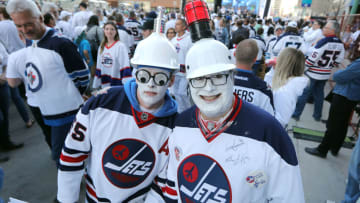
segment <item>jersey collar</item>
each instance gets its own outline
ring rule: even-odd
[[[155,116],[149,113],[145,112],[141,112],[137,111],[131,106],[132,114],[135,120],[135,121],[139,128],[142,128],[147,126],[155,122],[158,119]]]
[[[197,107],[195,114],[196,112],[196,116],[197,124],[200,130],[204,137],[207,141],[209,143],[217,137],[229,127],[231,126],[235,118],[236,118],[240,111],[242,106],[242,101],[239,97],[234,94],[235,100],[231,113],[228,116],[223,122],[217,125],[218,127],[211,131],[205,126],[203,121],[201,119],[200,111]]]

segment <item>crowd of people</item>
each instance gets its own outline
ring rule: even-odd
[[[9,104],[11,98],[28,128],[34,124],[20,95],[25,93],[27,105],[42,131],[58,170],[58,192],[55,202],[78,202],[82,178],[86,181],[86,202],[93,202],[251,202],[305,202],[299,165],[293,144],[286,131],[290,118],[299,121],[307,101],[312,98],[314,103],[313,119],[321,123],[325,84],[332,77],[336,84],[331,93],[331,104],[324,138],[317,148],[304,148],[311,155],[326,158],[328,151],[337,156],[347,134],[348,122],[352,112],[360,100],[360,22],[354,33],[351,25],[347,25],[345,31],[340,33],[340,24],[334,19],[305,21],[261,19],[248,15],[239,15],[229,12],[210,13],[202,0],[194,0],[187,3],[184,15],[174,12],[114,9],[110,12],[98,9],[94,12],[87,10],[87,3],[81,2],[76,13],[64,10],[49,2],[40,5],[31,0],[9,0],[6,6],[0,8],[0,146],[3,152],[22,148],[24,143],[14,143],[9,132]],[[344,202],[355,202],[360,196],[357,167],[360,163],[357,144],[349,169],[349,179]],[[346,58],[351,62],[349,66],[332,74],[334,68],[339,68]],[[0,153],[0,162],[9,161],[9,157]],[[0,188],[2,180],[0,167]]]

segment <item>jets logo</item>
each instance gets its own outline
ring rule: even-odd
[[[180,44],[178,42],[175,47],[178,54],[180,51]]]
[[[209,157],[205,155],[201,154],[196,154],[185,158],[181,163],[178,169],[178,182],[180,190],[180,197],[183,202],[219,202],[223,203],[227,202],[231,202],[231,189],[228,178],[221,167],[216,161]]]
[[[110,53],[105,53],[104,55],[103,53],[101,60],[101,64],[103,64],[103,66],[107,68],[111,68],[113,64],[113,59]]]
[[[131,188],[136,186],[140,184],[148,177],[152,170],[154,166],[155,162],[155,154],[151,147],[147,144],[139,140],[133,139],[122,139],[124,140],[119,140],[110,145],[105,151],[103,155],[102,161],[103,167],[103,171],[108,180],[114,185],[120,188]]]
[[[25,76],[27,80],[27,85],[28,89],[32,92],[35,92],[39,90],[42,86],[43,81],[39,70],[34,64],[29,62],[29,63],[26,64]]]

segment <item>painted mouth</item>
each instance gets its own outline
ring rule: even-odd
[[[152,97],[157,95],[157,93],[156,92],[146,91],[143,93],[147,96],[148,96]]]
[[[221,93],[219,93],[219,94],[211,96],[206,96],[200,95],[201,99],[202,99],[207,102],[212,102],[218,99],[221,95]]]

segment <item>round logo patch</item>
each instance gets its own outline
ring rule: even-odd
[[[181,163],[178,169],[178,181],[180,193],[180,197],[183,203],[184,202],[231,202],[231,188],[227,177],[224,171],[220,165],[213,159],[205,155],[201,154],[196,154],[185,158]]]
[[[122,139],[124,140],[119,140],[110,145],[105,151],[103,155],[102,161],[103,167],[103,171],[108,180],[114,185],[120,188],[129,188],[134,187],[142,183],[148,176],[151,172],[154,166],[155,162],[155,154],[151,147],[147,144],[139,140],[133,139]]]
[[[27,80],[27,85],[29,90],[33,92],[35,92],[39,90],[42,86],[43,82],[40,72],[36,66],[32,63],[27,63],[26,66],[25,76]]]
[[[106,53],[102,55],[101,63],[102,63],[104,67],[109,68],[111,68],[113,64],[113,59],[110,53]]]

